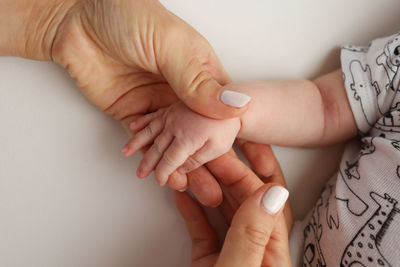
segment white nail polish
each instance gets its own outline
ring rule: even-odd
[[[251,99],[251,97],[245,94],[239,92],[228,90],[226,90],[222,92],[220,99],[224,104],[234,107],[242,107],[246,105]]]
[[[269,213],[273,215],[277,213],[282,207],[285,203],[289,195],[289,192],[284,187],[280,186],[272,186],[263,197],[262,202],[263,208]]]

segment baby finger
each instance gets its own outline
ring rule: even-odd
[[[160,160],[164,152],[168,147],[171,143],[173,139],[172,135],[165,132],[162,132],[154,141],[154,142],[147,152],[145,153],[137,171],[137,176],[141,178],[147,177],[150,173],[155,167]]]
[[[210,144],[210,142],[206,142],[204,146],[194,154],[188,157],[187,159],[181,167],[179,167],[178,171],[183,174],[189,173],[190,172],[198,168],[208,162],[220,156],[221,155],[217,154]]]
[[[123,147],[122,153],[126,156],[130,156],[143,147],[151,143],[161,131],[163,127],[163,124],[162,119],[158,119],[154,120],[142,130],[137,133],[128,143],[128,144]]]
[[[161,187],[167,183],[169,175],[185,162],[189,154],[186,150],[180,143],[176,138],[165,152],[162,158],[156,167],[155,172],[157,182]]]
[[[155,112],[144,115],[135,120],[130,123],[130,126],[129,126],[132,131],[136,131],[136,132],[141,130],[145,127],[152,121],[164,113],[165,109],[160,109]]]
[[[168,185],[171,189],[179,191],[185,191],[188,185],[187,180],[187,176],[176,171],[175,171],[169,176],[168,181]]]

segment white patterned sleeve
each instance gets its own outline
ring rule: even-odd
[[[341,62],[346,91],[359,131],[363,134],[367,133],[379,119],[392,109],[397,107],[392,106],[399,90],[400,70],[399,72],[400,58],[400,34],[396,34],[388,37],[376,39],[371,42],[369,46],[364,47],[360,46],[343,46],[341,50]]]

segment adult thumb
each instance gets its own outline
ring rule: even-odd
[[[220,256],[215,266],[222,267],[228,266],[232,267],[239,266],[260,267],[264,256],[265,250],[280,214],[289,194],[287,190],[283,187],[278,185],[269,184],[263,186],[251,196],[241,205],[233,218],[231,226],[228,231]]]
[[[192,38],[185,35],[184,29],[177,28],[181,30],[174,30],[170,31],[167,40],[161,48],[161,54],[159,64],[160,70],[165,78],[176,94],[185,104],[193,110],[205,116],[217,119],[224,119],[239,116],[244,113],[247,108],[247,104],[250,100],[249,96],[235,91],[225,90],[209,72],[210,69],[217,70],[223,66],[216,66],[215,54],[207,41],[196,32]]]

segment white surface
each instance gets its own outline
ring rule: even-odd
[[[151,179],[140,181],[133,175],[139,158],[124,159],[119,152],[127,137],[118,124],[98,111],[84,99],[64,70],[51,63],[42,63],[13,58],[0,58],[0,231],[0,267],[63,267],[188,266],[190,257],[190,244],[184,225],[173,204],[171,191],[158,188]],[[400,6],[397,0],[378,1],[372,0],[286,1],[171,0],[162,2],[175,13],[190,23],[204,35],[215,48],[223,63],[234,80],[257,80],[304,77],[309,78],[339,67],[338,46],[345,43],[364,44],[373,38],[399,31],[398,14]],[[275,148],[289,183],[292,206],[297,217],[302,217],[314,202],[325,179],[334,171],[341,152],[339,146],[320,150],[298,150]]]

